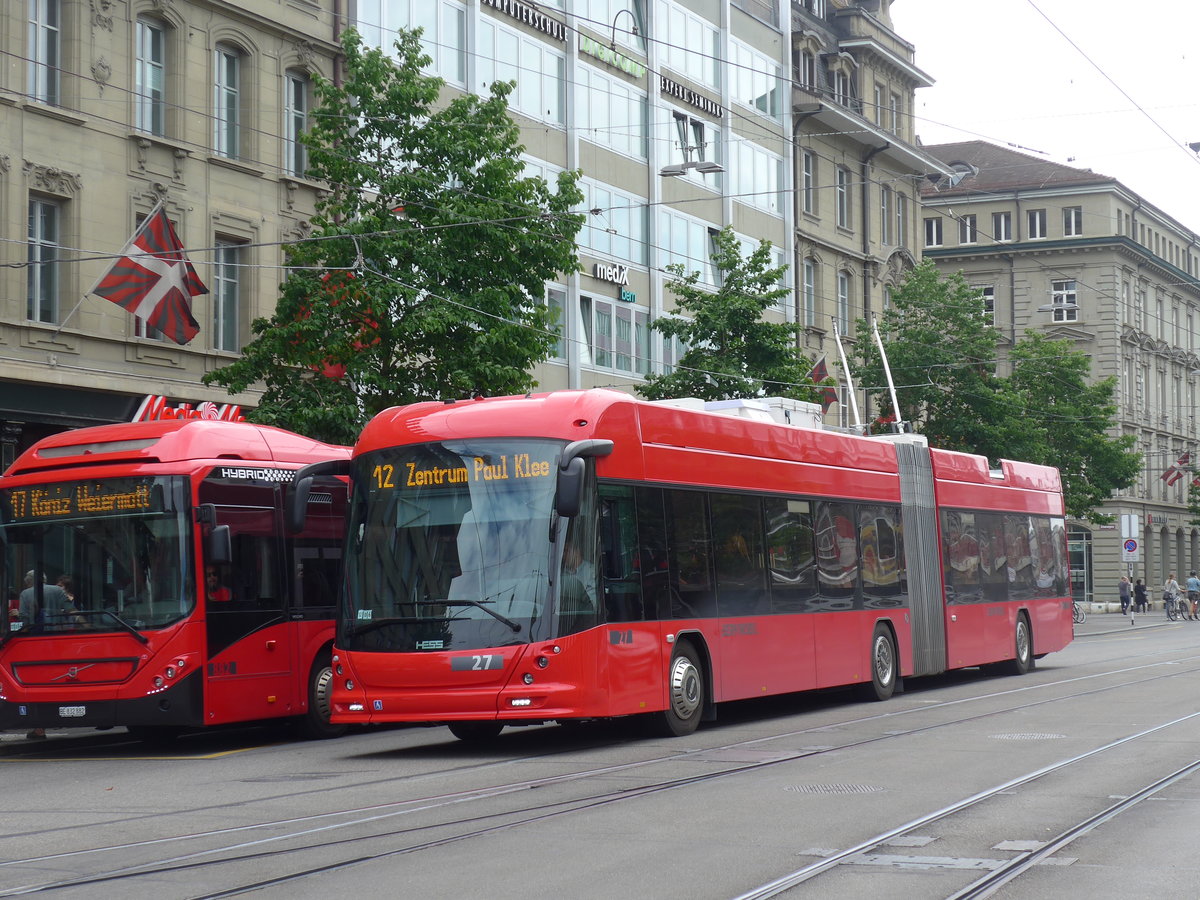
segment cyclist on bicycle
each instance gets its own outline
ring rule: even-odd
[[[1197,620],[1197,608],[1200,603],[1200,579],[1195,571],[1192,571],[1186,581],[1185,585],[1187,593],[1188,607],[1187,611],[1190,619]]]
[[[1180,593],[1180,587],[1174,572],[1170,572],[1164,584],[1162,589],[1165,608],[1170,609],[1177,605]]]

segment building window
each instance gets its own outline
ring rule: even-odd
[[[850,316],[851,275],[842,269],[837,276],[837,324],[839,331],[843,336],[848,335]]]
[[[802,172],[801,176],[802,204],[803,212],[815,215],[817,210],[816,201],[815,183],[817,163],[815,153],[806,149],[802,154]]]
[[[733,191],[736,199],[743,203],[771,213],[782,214],[783,202],[779,189],[783,179],[783,158],[753,142],[742,139],[736,142],[732,154],[734,158]]]
[[[797,80],[800,86],[807,89],[811,89],[815,87],[816,83],[816,57],[810,50],[804,50],[799,55],[798,61]]]
[[[780,93],[781,75],[780,66],[769,57],[733,39],[729,46],[729,68],[732,99],[737,102],[752,108],[767,116],[778,119],[781,113]]]
[[[1077,206],[1075,207],[1068,207],[1063,209],[1063,227],[1064,235],[1069,237],[1076,236],[1082,236],[1083,232],[1082,217],[1082,208]]]
[[[576,71],[578,125],[583,136],[600,145],[640,160],[647,158],[647,99],[644,91],[621,80],[610,77],[590,65],[579,65]],[[715,159],[720,142],[714,138],[715,133],[706,135],[704,121],[694,120],[696,128],[690,130],[688,116],[683,116],[683,128],[675,123],[677,135],[667,135],[665,146],[670,147],[669,161],[682,162],[688,159]],[[703,181],[703,174],[689,170],[687,176]],[[689,157],[686,148],[696,147],[694,154]]]
[[[515,81],[518,87],[507,97],[510,107],[535,119],[561,125],[565,120],[565,55],[544,42],[485,18],[478,24],[476,77],[482,86],[481,94],[488,95],[493,81]]]
[[[215,53],[216,78],[214,92],[214,150],[218,155],[233,159],[238,158],[240,151],[240,94],[241,56],[237,50],[227,47],[218,47]]]
[[[992,214],[992,225],[993,239],[997,242],[1010,242],[1012,239],[1011,212],[997,212]]]
[[[925,247],[940,247],[943,243],[943,222],[940,216],[925,218],[924,222],[925,228]]]
[[[902,247],[907,245],[907,231],[909,198],[904,193],[896,192],[895,196],[896,206],[896,225],[895,244]]]
[[[836,223],[839,228],[850,228],[851,192],[850,171],[843,167],[838,167],[836,175]]]
[[[586,296],[581,298],[580,306],[586,340],[591,362],[597,368],[607,368],[617,372],[647,374],[650,370],[650,333],[648,312],[625,304],[618,304]]]
[[[307,149],[300,138],[308,128],[309,92],[309,79],[305,74],[298,72],[288,72],[285,77],[284,142],[284,169],[287,174],[300,177],[304,175],[307,169]]]
[[[60,232],[62,223],[62,207],[55,201],[31,197],[28,210],[27,287],[27,316],[29,320],[46,323],[56,323],[58,318]]]
[[[838,69],[833,74],[833,80],[834,101],[842,105],[849,107],[854,97],[853,80],[849,74],[844,69]]]
[[[888,129],[892,134],[900,134],[901,99],[899,94],[891,93],[889,101],[889,118]]]
[[[672,0],[658,0],[656,11],[656,26],[662,33],[673,37],[659,44],[659,60],[668,68],[690,80],[713,89],[720,88],[719,61],[722,57],[720,30],[711,22]],[[613,19],[602,20],[606,28]],[[600,28],[602,23],[596,22],[595,27]]]
[[[967,245],[976,243],[978,238],[977,223],[977,217],[973,214],[961,216],[959,223],[959,240],[960,244]]]
[[[890,187],[883,185],[880,190],[880,241],[883,246],[888,246],[892,244],[893,225],[892,220],[893,193]]]
[[[885,111],[886,108],[884,99],[886,92],[883,85],[876,83],[874,86],[874,93],[873,114],[875,122],[883,128],[886,122]]]
[[[27,56],[28,72],[28,93],[31,99],[56,106],[60,101],[61,31],[61,0],[28,0]]]
[[[983,303],[983,316],[988,325],[995,326],[995,289],[994,285],[973,285],[973,289],[979,292],[981,298]]]
[[[1047,218],[1045,209],[1027,210],[1028,239],[1043,239],[1047,237]]]
[[[816,261],[810,257],[806,257],[803,261],[802,274],[802,299],[801,324],[807,327],[815,326],[816,319]]]
[[[381,49],[386,55],[393,56],[396,32],[401,29],[422,29],[421,48],[431,58],[431,64],[425,69],[457,85],[465,85],[465,9],[460,2],[441,0],[365,0],[357,4],[356,26],[362,34],[366,46]]]
[[[165,134],[165,49],[166,33],[162,26],[150,21],[139,19],[136,26],[135,91],[135,126],[138,130],[154,135],[161,136]]]
[[[1075,280],[1058,280],[1051,283],[1051,296],[1053,308],[1052,316],[1053,322],[1073,322],[1078,320],[1077,289]]]
[[[548,287],[546,297],[546,304],[550,313],[548,328],[555,337],[551,348],[551,358],[558,360],[566,359],[565,321],[566,291],[559,287]]]
[[[664,269],[669,265],[681,265],[685,275],[695,272],[699,273],[699,282],[706,285],[717,285],[717,275],[712,264],[713,237],[719,230],[716,226],[671,210],[660,208],[658,221],[659,231],[659,246],[658,251],[659,267]]]
[[[646,234],[648,213],[645,198],[625,193],[603,184],[583,178],[579,185],[585,196],[583,211],[598,210],[596,215],[589,213],[577,239],[580,246],[591,250],[595,256],[644,265],[648,257]]]
[[[241,307],[240,286],[241,265],[244,246],[228,241],[216,240],[212,291],[213,301],[213,333],[214,349],[235,352],[240,349],[238,330],[238,321]]]

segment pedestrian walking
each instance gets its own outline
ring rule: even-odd
[[[1134,607],[1137,612],[1146,612],[1148,604],[1147,601],[1147,589],[1140,578],[1135,581],[1133,591],[1134,603]]]
[[[1180,587],[1174,572],[1170,572],[1162,588],[1163,601],[1165,605],[1174,604],[1177,602],[1180,595]]]

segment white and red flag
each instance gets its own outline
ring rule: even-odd
[[[826,363],[826,359],[823,355],[814,365],[808,376],[815,384],[819,385],[830,377]],[[838,401],[838,392],[836,387],[825,385],[822,394],[822,412],[826,413],[831,406]]]
[[[89,292],[114,302],[178,344],[187,344],[200,330],[191,313],[190,304],[191,297],[209,292],[184,254],[183,246],[161,204],[139,227],[122,252],[121,256]]]
[[[1175,464],[1167,468],[1160,478],[1166,482],[1168,486],[1172,486],[1189,472],[1190,453],[1186,451],[1177,459]]]

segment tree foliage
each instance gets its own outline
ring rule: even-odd
[[[781,396],[816,402],[820,396],[809,375],[812,363],[796,348],[797,324],[766,321],[764,311],[791,293],[778,285],[786,267],[771,266],[771,242],[763,242],[747,257],[743,257],[738,239],[730,227],[715,235],[712,259],[719,286],[713,291],[700,285],[700,272],[686,272],[682,264],[667,266],[673,278],[665,285],[676,297],[681,317],[659,317],[651,326],[669,338],[676,338],[687,348],[671,373],[647,375],[638,393],[651,400],[678,397],[697,397],[705,400]]]
[[[553,350],[555,325],[543,301],[546,282],[578,268],[575,239],[583,217],[570,211],[583,201],[575,172],[560,174],[554,190],[541,178],[524,176],[518,128],[506,110],[511,83],[494,84],[489,97],[463,95],[441,104],[442,81],[420,71],[430,61],[421,51],[418,32],[399,32],[394,58],[364,46],[356,32],[343,37],[344,77],[340,84],[317,77],[311,129],[303,138],[311,160],[307,174],[330,189],[318,200],[310,237],[286,247],[289,271],[273,316],[255,321],[241,359],[204,377],[237,393],[259,382],[266,390],[252,418],[332,441],[351,443],[369,417],[389,406],[427,399],[525,392],[535,385],[530,371]]]
[[[928,437],[932,445],[982,454],[994,462],[1004,458],[1056,466],[1062,475],[1067,514],[1101,523],[1112,519],[1096,511],[1115,491],[1132,486],[1142,463],[1132,436],[1111,436],[1116,429],[1115,378],[1090,381],[1090,357],[1066,340],[1052,340],[1031,330],[1008,350],[1009,377],[997,377],[998,335],[985,316],[982,300],[958,273],[942,279],[930,260],[919,265],[893,296],[893,304],[881,317],[880,328],[897,391],[902,418]],[[877,349],[863,344],[863,364],[855,372],[882,407],[891,409]]]

